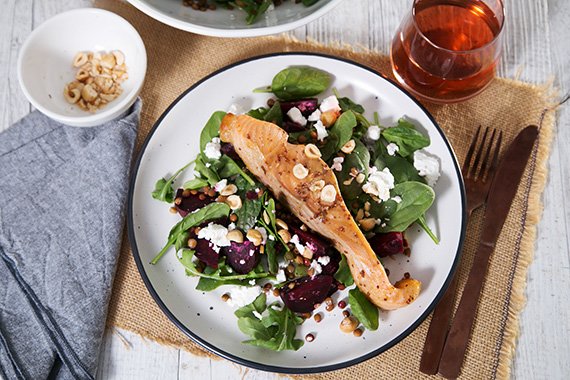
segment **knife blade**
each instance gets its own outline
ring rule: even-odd
[[[457,310],[448,334],[439,365],[439,373],[447,378],[457,378],[460,373],[472,328],[476,315],[478,302],[486,274],[489,260],[505,221],[518,188],[518,186],[538,135],[538,126],[528,126],[519,133],[506,152],[498,167],[490,189],[479,245]]]

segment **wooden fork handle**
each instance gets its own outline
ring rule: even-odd
[[[476,315],[478,303],[486,274],[490,256],[494,249],[493,245],[489,244],[481,243],[475,255],[474,261],[457,310],[446,340],[439,365],[439,373],[449,379],[454,379],[458,377],[460,373],[472,328]]]
[[[424,345],[420,365],[420,371],[429,375],[434,375],[438,373],[439,364],[449,328],[453,313],[454,300],[458,281],[458,273],[455,273],[451,283],[436,307],[434,311]]]

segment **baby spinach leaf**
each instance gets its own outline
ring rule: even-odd
[[[382,135],[388,142],[397,144],[399,148],[398,152],[402,157],[406,157],[410,155],[415,151],[421,149],[430,145],[430,139],[419,132],[413,127],[413,124],[401,119],[396,126],[388,128],[382,131]]]
[[[195,190],[198,189],[208,186],[208,182],[205,180],[201,178],[195,178],[185,182],[182,187],[185,189]]]
[[[233,159],[226,155],[222,155],[219,161],[220,162],[219,167],[220,165],[219,176],[221,178],[228,178],[235,175],[241,175],[251,186],[255,185],[255,181],[247,174],[245,172]]]
[[[295,100],[315,96],[323,92],[329,87],[332,78],[329,73],[313,67],[307,66],[292,66],[279,72],[273,79],[271,86],[271,90],[279,99],[286,100]]]
[[[335,135],[329,134],[329,135],[326,139],[325,144],[324,146],[320,148],[321,153],[323,161],[327,162],[337,153],[339,149],[337,148],[339,139],[339,137]]]
[[[219,131],[222,120],[227,113],[223,111],[215,111],[211,116],[203,128],[201,132],[200,139],[200,151],[203,153],[207,143],[208,143],[215,137],[219,137]]]
[[[378,308],[368,300],[365,296],[357,287],[349,291],[349,304],[352,312],[357,319],[369,330],[373,331],[377,329],[379,324],[378,317],[379,315]]]
[[[247,231],[255,226],[260,214],[262,207],[262,198],[251,199],[247,199],[243,200],[242,207],[234,211],[238,219],[236,223],[237,228],[243,231]]]
[[[268,265],[268,269],[270,273],[275,274],[279,271],[277,252],[275,245],[275,240],[272,240],[268,239],[265,246],[265,252],[267,259]]]
[[[220,181],[220,177],[214,169],[215,166],[208,162],[208,160],[203,154],[199,154],[195,162],[195,169],[200,175],[206,179],[210,186],[214,186],[218,182]],[[207,162],[209,166],[207,164],[206,166]]]
[[[351,111],[348,111],[341,114],[329,131],[329,135],[334,135],[338,137],[338,143],[337,141],[336,151],[340,150],[352,137],[353,129],[357,124],[355,113]]]
[[[189,238],[189,233],[186,231],[184,231],[177,236],[174,246],[175,246],[175,250],[178,251],[182,248],[186,246]]]
[[[346,286],[350,286],[354,284],[354,282],[353,277],[348,264],[346,257],[342,254],[341,255],[341,260],[338,269],[334,275],[335,279],[340,282]]]
[[[356,145],[353,151],[349,154],[345,156],[341,171],[334,171],[338,181],[341,192],[344,198],[350,200],[357,198],[362,192],[362,183],[358,183],[351,174],[355,169],[359,173],[363,173],[367,178],[370,161],[370,154],[367,147],[359,140],[355,140]],[[350,184],[346,185],[346,181],[350,181]]]
[[[192,161],[187,164],[174,173],[168,180],[161,178],[156,182],[154,191],[152,193],[152,198],[169,203],[172,203],[174,200],[174,189],[172,188],[172,184],[177,177],[181,173],[193,163],[196,161]]]
[[[416,222],[420,225],[421,228],[425,231],[435,244],[439,244],[439,239],[433,232],[428,225],[426,220],[425,219],[425,215],[421,215]]]
[[[275,124],[279,126],[282,126],[283,122],[283,114],[281,110],[281,107],[278,101],[276,101],[273,106],[272,106],[264,117],[263,120]]]
[[[177,240],[181,234],[185,233],[190,228],[200,224],[206,221],[218,219],[229,215],[230,210],[229,206],[224,203],[214,202],[203,207],[194,212],[187,215],[173,227],[170,231],[167,243],[150,263],[155,265],[161,258]]]
[[[258,107],[260,108],[253,109],[246,113],[247,115],[255,118],[259,120],[265,120],[265,116],[268,112],[269,111],[267,108],[263,107]]]
[[[351,100],[350,98],[346,97],[341,97],[336,88],[332,90],[338,100],[339,104],[340,107],[343,112],[349,111],[349,110],[359,114],[364,114],[365,110],[363,106]]]
[[[387,166],[394,177],[396,183],[400,183],[410,181],[424,182],[424,180],[418,173],[416,169],[408,159],[397,155],[392,156],[388,154],[386,147],[382,138],[377,143],[374,151],[376,152],[377,157],[375,161],[375,165],[379,171]]]
[[[400,203],[397,203],[396,208],[385,223],[385,227],[380,226],[379,231],[384,232],[398,231],[399,232],[405,231],[409,226],[417,220],[427,211],[434,201],[435,195],[433,189],[427,185],[419,182],[411,181],[398,184],[391,191],[391,197],[398,196],[402,199]]]
[[[319,1],[320,0],[302,0],[303,5],[308,6],[309,6],[313,5]]]

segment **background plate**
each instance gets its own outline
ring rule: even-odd
[[[465,201],[463,184],[454,154],[442,131],[424,108],[395,84],[369,69],[352,62],[315,54],[291,53],[263,56],[240,62],[220,70],[194,85],[177,99],[160,118],[147,138],[136,164],[131,183],[128,214],[129,236],[138,268],[151,294],[164,312],[179,328],[197,342],[215,353],[244,365],[275,372],[296,373],[318,372],[342,368],[362,361],[381,353],[401,340],[423,321],[446,289],[459,258],[466,226],[464,217]],[[412,247],[412,256],[383,260],[393,282],[408,272],[423,283],[422,293],[414,303],[400,310],[380,313],[380,328],[376,331],[366,331],[360,339],[341,332],[338,327],[343,316],[338,308],[329,313],[323,310],[324,320],[318,324],[312,318],[298,328],[297,337],[302,338],[311,331],[316,337],[315,341],[304,345],[299,351],[274,352],[242,344],[247,337],[240,332],[232,309],[220,299],[225,287],[206,293],[193,290],[198,280],[187,276],[171,250],[156,266],[148,264],[165,243],[169,230],[180,218],[168,212],[168,205],[150,198],[156,180],[173,172],[195,158],[199,148],[199,133],[213,111],[228,109],[233,103],[247,109],[264,105],[269,94],[254,94],[251,90],[269,84],[277,71],[292,65],[308,65],[325,70],[334,76],[333,86],[344,96],[348,96],[365,107],[369,119],[374,111],[379,111],[382,125],[393,125],[402,115],[414,121],[421,131],[429,135],[432,144],[426,149],[441,159],[442,175],[435,187],[436,201],[427,214],[428,223],[442,241],[437,246],[417,227],[409,228],[407,237]],[[174,184],[179,185],[193,175],[189,171]],[[345,291],[335,293],[335,300],[346,298]],[[330,90],[319,98],[330,95]]]

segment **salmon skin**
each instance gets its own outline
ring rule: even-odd
[[[282,203],[309,228],[330,239],[336,249],[345,255],[355,283],[371,302],[385,310],[397,309],[412,303],[418,296],[422,285],[417,279],[405,278],[392,285],[382,265],[348,210],[340,193],[336,178],[330,167],[321,159],[305,153],[305,145],[288,143],[288,134],[277,125],[244,115],[237,116],[229,113],[223,118],[220,130],[221,141],[232,144],[240,158],[254,175],[271,190],[275,197]],[[294,167],[300,164],[309,171],[305,177],[293,174]]]

